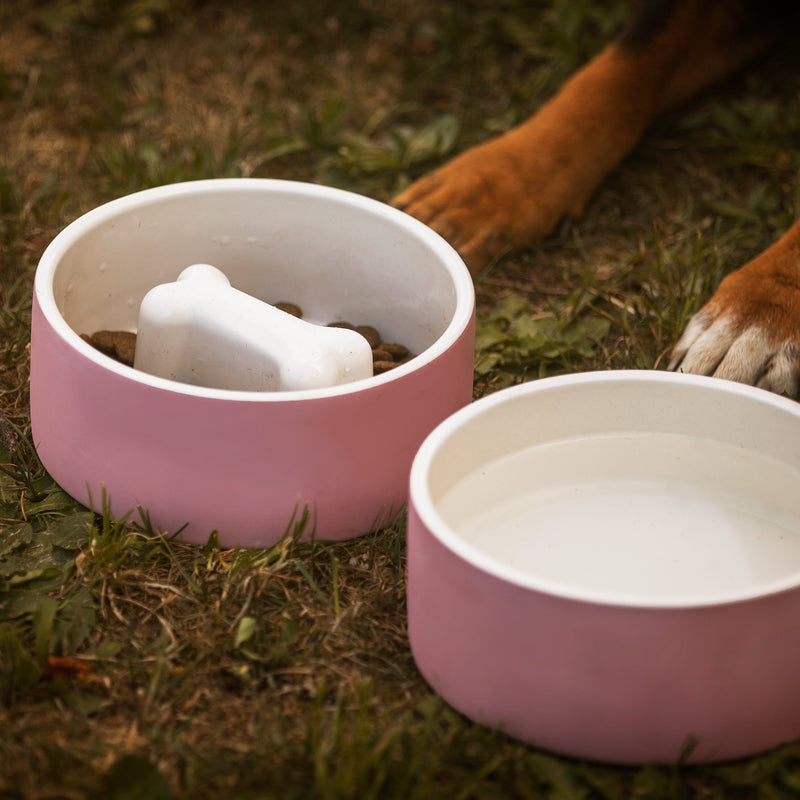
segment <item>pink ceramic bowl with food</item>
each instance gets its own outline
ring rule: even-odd
[[[471,400],[474,341],[474,292],[468,271],[455,251],[429,228],[385,204],[344,191],[297,182],[254,179],[222,179],[165,186],[130,195],[94,209],[66,227],[44,252],[35,276],[31,346],[31,412],[34,443],[44,466],[62,487],[80,501],[98,508],[104,495],[116,516],[141,507],[159,529],[202,543],[216,529],[223,545],[268,545],[277,541],[306,506],[312,515],[304,535],[334,540],[364,534],[393,520],[406,502],[408,469],[419,444],[438,423]],[[136,330],[140,302],[152,287],[174,281],[183,268],[200,262],[216,266],[239,289],[269,303],[287,299],[300,305],[308,318],[375,325],[386,340],[404,343],[416,357],[388,372],[348,384],[283,392],[255,392],[194,386],[151,375],[112,360],[80,337],[101,330]]]
[[[758,389],[713,378],[646,371],[583,374],[535,381],[482,399],[451,416],[425,440],[411,468],[408,537],[408,610],[410,642],[417,664],[434,689],[465,715],[543,748],[579,758],[622,763],[705,761],[740,758],[800,737],[800,404]]]

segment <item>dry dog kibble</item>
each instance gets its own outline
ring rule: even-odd
[[[411,356],[409,349],[404,345],[397,343],[391,343],[383,342],[380,332],[374,327],[369,325],[354,325],[347,321],[330,322],[327,327],[339,327],[357,331],[368,341],[372,350],[373,362],[373,373],[377,375],[387,371],[409,360]]]
[[[387,360],[377,360],[373,362],[373,374],[376,375],[383,373],[392,369],[398,365],[398,363],[393,361]]]
[[[363,336],[367,341],[372,349],[373,365],[373,374],[379,374],[395,367],[409,359],[411,351],[405,346],[398,343],[389,343],[383,342],[380,332],[372,325],[355,325],[347,320],[329,322],[326,327],[333,327],[354,330]],[[287,301],[274,302],[275,307],[302,319],[303,315],[301,308],[295,303]]]
[[[373,349],[372,352],[373,362],[394,362],[394,359],[391,353],[384,349],[382,345],[381,346]]]
[[[380,349],[389,353],[394,361],[400,362],[408,358],[410,354],[409,349],[404,345],[396,343],[391,343],[381,342]]]
[[[98,350],[120,362],[129,366],[133,366],[135,352],[136,334],[126,331],[101,330],[89,336],[82,333],[82,338]]]
[[[282,301],[274,304],[275,307],[298,318],[303,319],[303,314],[302,309],[297,304],[286,301]]]
[[[360,333],[368,342],[373,350],[377,349],[381,343],[381,335],[375,328],[369,325],[357,325],[355,328],[356,332]]]
[[[355,325],[347,321],[336,321],[328,324],[328,327],[344,328],[357,331],[368,341],[372,350],[373,364],[373,373],[377,375],[387,371],[408,360],[411,356],[409,349],[401,344],[383,342],[379,331],[371,325]],[[128,366],[133,366],[136,341],[136,334],[126,331],[101,330],[91,335],[81,334],[82,338],[101,352]],[[274,302],[275,307],[298,318],[303,318],[303,311],[297,304],[287,301]]]

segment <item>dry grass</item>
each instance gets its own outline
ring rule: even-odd
[[[9,465],[0,478],[0,798],[372,798],[791,798],[800,794],[800,750],[796,744],[739,764],[700,768],[617,769],[552,757],[468,722],[436,698],[415,669],[405,630],[405,549],[403,525],[335,546],[300,544],[291,536],[271,550],[222,551],[212,537],[203,549],[172,541],[141,520],[116,520],[78,508],[42,471],[28,439],[27,380],[31,280],[40,252],[69,220],[112,197],[160,183],[217,176],[270,176],[326,182],[383,199],[452,152],[507,128],[528,114],[615,30],[625,12],[624,2],[435,2],[420,0],[217,4],[195,0],[43,0],[0,7],[0,460]],[[504,258],[478,286],[481,344],[476,359],[476,394],[553,371],[657,366],[683,324],[721,275],[768,245],[799,212],[800,111],[797,55],[787,46],[748,74],[662,120],[598,195],[584,218],[526,253]],[[542,348],[529,335],[538,325],[550,344]]]

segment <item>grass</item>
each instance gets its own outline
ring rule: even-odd
[[[615,31],[625,14],[625,2],[435,2],[416,0],[214,4],[195,0],[41,0],[0,7],[0,522],[0,798],[576,798],[791,798],[800,794],[800,747],[796,743],[739,763],[698,767],[617,768],[554,757],[467,721],[434,694],[415,669],[406,634],[404,525],[343,544],[301,543],[291,527],[282,543],[266,550],[224,550],[212,534],[204,547],[191,546],[151,527],[145,513],[114,520],[99,497],[93,511],[77,506],[43,471],[30,441],[27,386],[31,284],[38,257],[55,234],[76,216],[113,197],[158,184],[204,177],[269,176],[325,182],[387,200],[401,187],[454,152],[506,129],[530,113]],[[545,374],[659,365],[685,323],[724,274],[769,244],[799,212],[800,111],[797,56],[786,46],[745,75],[657,122],[637,150],[608,180],[583,218],[527,252],[502,258],[479,284],[475,395]]]

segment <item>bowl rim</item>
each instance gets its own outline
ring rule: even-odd
[[[471,275],[457,251],[431,228],[402,211],[375,199],[343,189],[300,181],[268,178],[214,178],[174,183],[142,190],[108,201],[79,216],[60,231],[42,253],[34,277],[34,296],[42,315],[53,330],[68,346],[99,366],[135,383],[176,394],[210,399],[266,403],[297,401],[348,395],[397,381],[425,367],[449,350],[468,329],[475,314],[475,291]],[[96,350],[68,325],[58,308],[53,289],[55,272],[64,254],[80,236],[111,221],[118,215],[167,198],[230,190],[259,193],[266,191],[336,200],[369,213],[387,218],[438,253],[453,282],[456,304],[453,316],[442,334],[428,347],[405,364],[370,378],[330,387],[274,392],[249,391],[196,386],[149,374],[120,363]]]
[[[722,397],[736,396],[791,414],[800,425],[800,403],[759,388],[715,377],[644,369],[592,371],[538,379],[503,389],[482,398],[459,410],[438,425],[423,441],[412,463],[409,479],[409,504],[428,533],[455,556],[474,568],[496,579],[519,588],[570,601],[631,609],[682,609],[729,605],[751,601],[800,588],[800,567],[790,574],[760,585],[756,590],[722,591],[712,595],[669,597],[658,596],[631,598],[610,590],[582,589],[555,579],[544,578],[502,562],[464,539],[445,522],[431,496],[428,477],[434,458],[451,436],[475,419],[518,397],[566,387],[616,383],[623,384],[681,385],[694,386]]]

